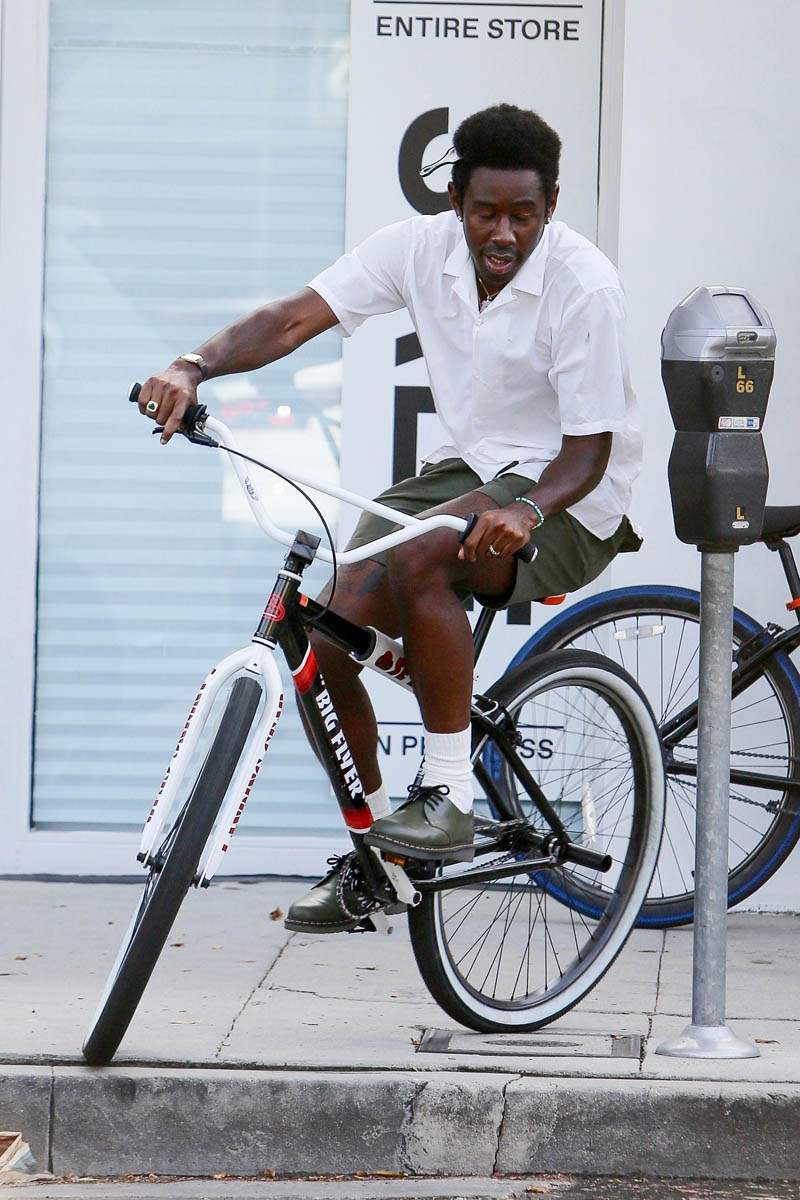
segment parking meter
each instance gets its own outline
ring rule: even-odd
[[[761,534],[768,479],[768,468],[761,432],[773,375],[776,338],[769,315],[744,289],[704,285],[691,292],[671,313],[662,334],[662,378],[676,432],[667,469],[677,538],[704,549],[736,550],[739,546],[757,541]]]
[[[671,313],[662,335],[662,376],[676,430],[668,470],[676,535],[683,541],[695,544],[701,552],[700,622],[695,853],[695,913],[693,939],[692,1021],[681,1034],[658,1045],[657,1053],[681,1057],[740,1058],[759,1056],[756,1044],[738,1038],[725,1024],[726,927],[728,891],[728,847],[731,746],[731,651],[733,636],[734,556],[738,546],[756,541],[762,530],[768,478],[768,470],[761,432],[774,370],[775,334],[768,314],[744,289],[714,286],[696,288]]]

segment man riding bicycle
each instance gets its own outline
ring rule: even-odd
[[[163,424],[165,443],[176,433],[202,379],[260,368],[332,327],[348,337],[369,316],[407,307],[420,340],[440,421],[450,440],[427,457],[420,475],[397,484],[377,498],[405,513],[477,514],[478,520],[461,546],[452,530],[438,530],[340,572],[332,608],[351,620],[401,638],[424,724],[425,756],[408,801],[392,814],[377,762],[377,722],[356,661],[317,637],[315,651],[364,786],[373,821],[365,843],[404,858],[451,861],[472,858],[473,831],[469,716],[473,681],[473,647],[463,599],[471,594],[493,608],[575,590],[594,579],[620,550],[637,550],[640,543],[625,514],[641,459],[641,442],[624,344],[625,298],[616,270],[595,245],[552,218],[558,197],[559,137],[537,114],[503,103],[470,116],[455,130],[450,213],[418,216],[380,230],[288,298],[272,302],[239,320],[146,382],[139,397],[140,410]],[[337,895],[341,862],[286,915],[289,929],[332,933],[357,927]],[[364,513],[349,545],[362,545],[390,530],[386,520]],[[529,564],[513,557],[530,540],[537,554]]]

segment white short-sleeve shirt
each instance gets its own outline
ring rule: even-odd
[[[568,510],[598,538],[611,536],[630,504],[631,486],[641,465],[641,439],[635,399],[630,383],[624,339],[626,310],[624,293],[614,266],[595,245],[560,222],[548,224],[535,251],[493,301],[479,311],[475,272],[461,226],[452,211],[432,217],[419,216],[379,230],[309,283],[337,315],[340,333],[349,337],[368,316],[408,308],[425,358],[436,410],[450,440],[427,457],[430,463],[458,455],[486,482],[514,461],[513,471],[535,480],[560,451],[562,435],[614,434],[609,466],[597,488]]]

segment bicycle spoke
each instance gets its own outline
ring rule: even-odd
[[[699,679],[699,594],[655,587],[607,594],[579,607],[571,628],[565,614],[554,623],[553,640],[541,639],[540,646],[594,646],[630,671],[648,696],[661,725],[697,702]],[[731,763],[738,769],[760,775],[796,778],[800,771],[793,741],[799,732],[797,679],[784,656],[763,659],[746,686],[731,701]],[[776,784],[773,791],[739,782],[730,788],[729,870],[737,878],[733,887],[742,898],[762,882],[797,841],[798,823],[790,823],[800,807],[792,803],[792,793]],[[646,907],[648,921],[662,913],[666,924],[691,919],[694,888],[693,867],[696,815],[696,778],[668,773],[668,804],[662,850]],[[735,612],[731,654],[731,672],[736,671],[739,648],[759,634],[758,623]],[[697,724],[690,734],[669,749],[676,765],[697,766]],[[607,834],[614,823],[613,795],[597,801],[607,810]],[[581,829],[580,813],[570,821],[570,830]],[[598,794],[614,784],[597,785]],[[565,787],[565,798],[575,800]]]

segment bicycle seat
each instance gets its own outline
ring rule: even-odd
[[[765,508],[761,540],[765,541],[796,536],[800,531],[800,506],[769,506]]]

